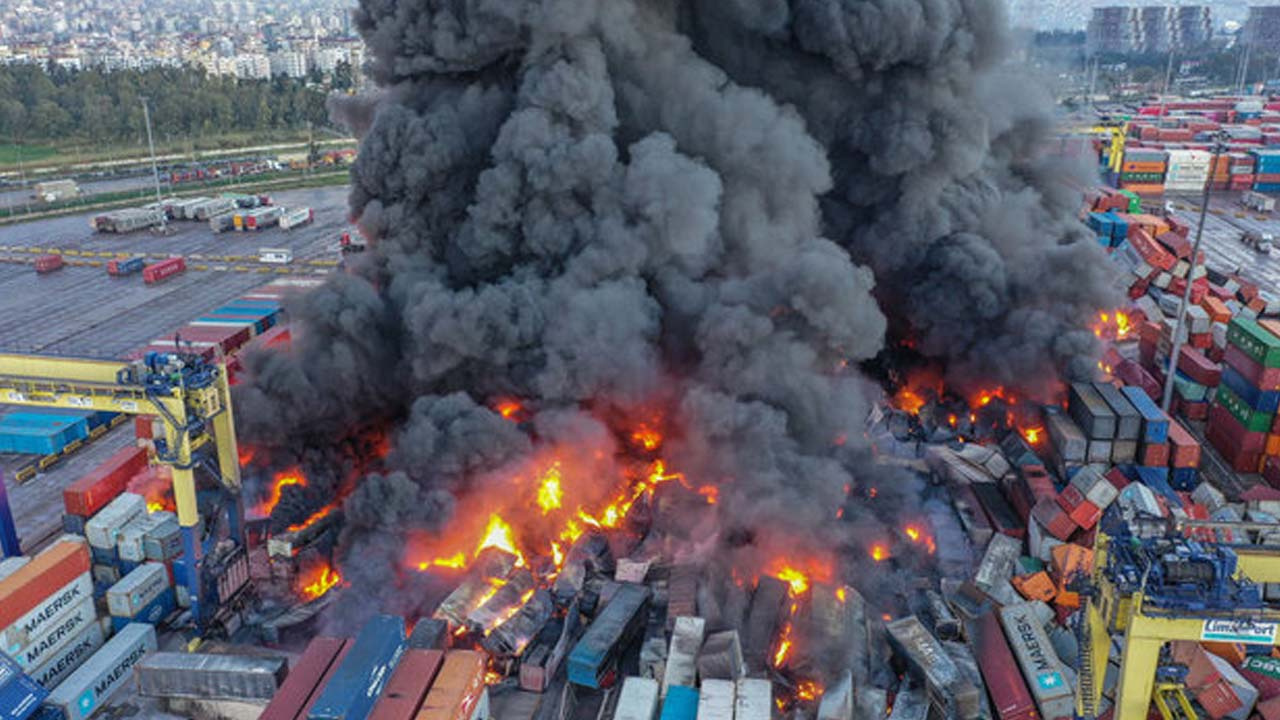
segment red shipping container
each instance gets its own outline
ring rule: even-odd
[[[133,475],[146,467],[148,463],[147,450],[130,445],[119,450],[98,466],[66,487],[63,492],[64,504],[67,514],[91,517],[122,493]]]
[[[1264,720],[1280,720],[1280,696],[1276,696],[1260,702],[1256,705],[1255,710]]]
[[[1207,350],[1213,346],[1213,338],[1211,333],[1194,333],[1189,335],[1189,343],[1190,347],[1200,350]]]
[[[1101,511],[1098,507],[1088,500],[1084,496],[1076,487],[1068,484],[1057,497],[1057,502],[1060,508],[1067,513],[1071,520],[1082,529],[1088,529],[1095,526],[1101,515]]]
[[[1202,421],[1208,417],[1209,405],[1208,401],[1200,402],[1193,402],[1182,400],[1180,413],[1189,420]]]
[[[347,640],[329,637],[316,637],[311,640],[304,652],[292,669],[258,720],[305,720],[306,712],[329,677],[338,666],[352,644]]]
[[[1179,356],[1178,368],[1196,382],[1209,387],[1215,387],[1221,382],[1221,368],[1193,347],[1188,347],[1184,345],[1181,349]],[[1208,334],[1203,334],[1212,344],[1212,337]],[[1193,339],[1197,335],[1191,335]]]
[[[438,672],[443,663],[444,653],[438,650],[409,649],[405,651],[367,720],[413,720]]]
[[[1175,255],[1179,259],[1185,260],[1191,257],[1193,247],[1191,243],[1183,236],[1173,231],[1159,234],[1156,239],[1159,243]]]
[[[1199,443],[1195,439],[1181,424],[1176,418],[1171,418],[1169,430],[1169,440],[1171,447],[1171,466],[1177,468],[1194,468],[1199,467],[1201,450]]]
[[[1167,272],[1171,271],[1177,262],[1177,258],[1157,243],[1147,231],[1138,226],[1130,226],[1128,237],[1129,243],[1134,249],[1149,265]]]
[[[1265,392],[1280,390],[1280,368],[1266,368],[1232,344],[1228,344],[1225,350],[1224,362],[1240,373],[1254,386]]]
[[[1223,406],[1214,404],[1210,411],[1207,429],[1220,429],[1231,447],[1238,451],[1261,453],[1265,451],[1267,440],[1267,433],[1261,432],[1250,432]]]
[[[1167,443],[1149,443],[1143,446],[1140,456],[1140,464],[1147,467],[1167,467],[1169,461],[1170,449]]]
[[[150,416],[137,416],[134,418],[135,432],[136,439],[152,439],[154,430],[153,425],[154,419]]]
[[[1042,526],[1046,528],[1053,537],[1065,542],[1078,527],[1072,519],[1059,505],[1057,501],[1047,498],[1041,498],[1032,509],[1032,516],[1040,522]]]
[[[184,272],[186,269],[185,259],[181,257],[173,257],[152,264],[145,267],[143,271],[144,281],[148,284],[152,284],[163,280],[174,275]]]
[[[991,698],[995,715],[1000,720],[1037,720],[1038,711],[1011,650],[1000,623],[994,612],[988,610],[976,621],[977,631],[973,640],[977,663]]]
[[[1229,323],[1232,314],[1223,301],[1216,297],[1206,297],[1200,304],[1205,311],[1209,315],[1211,322],[1216,322]]]
[[[1237,666],[1237,669],[1246,680],[1258,690],[1259,694],[1259,699],[1263,701],[1280,696],[1280,680],[1261,673],[1252,671],[1246,668]]]
[[[1276,488],[1280,488],[1280,457],[1267,457],[1264,461],[1262,469],[1262,476],[1269,486]]]
[[[1105,473],[1104,477],[1118,490],[1122,490],[1132,483],[1119,468],[1113,468]]]
[[[90,555],[87,543],[82,541],[62,540],[36,556],[28,563],[0,582],[0,629],[10,627],[20,618],[38,606],[56,591],[90,570]]]
[[[38,273],[43,274],[52,272],[62,268],[64,265],[63,257],[58,254],[48,254],[37,257],[35,261],[35,268]]]

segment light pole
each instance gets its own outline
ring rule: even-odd
[[[1225,131],[1219,131],[1214,138],[1214,148],[1208,176],[1205,182],[1197,228],[1184,290],[1175,325],[1171,353],[1165,370],[1166,375],[1161,408],[1168,414],[1171,406],[1177,365],[1180,352],[1184,343],[1184,328],[1186,313],[1190,303],[1193,279],[1200,252],[1211,193],[1214,168],[1220,156],[1226,149],[1229,137]]]
[[[150,119],[148,102],[146,97],[142,97],[141,100],[143,109],[153,173],[156,199],[157,206],[162,204],[160,181],[158,173],[158,166],[155,152]],[[166,229],[165,214],[162,207],[158,207],[161,214],[160,227],[162,232]]]

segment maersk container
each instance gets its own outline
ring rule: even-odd
[[[144,658],[135,666],[135,673],[139,695],[155,697],[176,697],[197,699],[254,701],[272,699],[289,672],[286,658],[222,654],[203,654],[179,652],[156,652]]]
[[[613,715],[613,720],[653,720],[658,704],[659,685],[655,679],[631,676],[623,681],[621,691]]]
[[[142,495],[131,493],[122,493],[86,523],[86,536],[91,547],[110,552],[114,557],[120,532],[130,522],[146,513],[146,500]]]
[[[57,615],[53,620],[43,626],[39,632],[31,634],[27,643],[10,655],[25,669],[36,668],[57,654],[89,626],[97,621],[95,602],[92,597],[85,597]]]
[[[116,692],[132,682],[134,667],[148,654],[158,649],[154,625],[135,623],[125,627],[86,663],[69,676],[49,696],[48,703],[62,710],[65,720],[84,720],[109,701]]]
[[[623,584],[591,624],[570,653],[567,664],[568,680],[573,683],[594,689],[600,688],[615,664],[619,655],[642,630],[645,624],[647,603],[649,595],[647,587],[633,584]]]
[[[2,581],[30,562],[30,557],[19,555],[0,561],[0,581]]]
[[[157,262],[145,267],[143,271],[144,281],[148,284],[154,284],[175,275],[185,272],[186,268],[185,258],[179,257],[172,257]]]
[[[61,650],[47,658],[45,662],[30,671],[30,676],[39,684],[47,690],[53,690],[68,676],[82,665],[104,645],[107,636],[100,621],[94,621]]]
[[[699,702],[699,691],[694,688],[682,686],[671,686],[668,691],[663,703],[660,720],[696,720]]]
[[[697,720],[733,720],[736,687],[734,681],[717,679],[705,679],[701,684],[697,712]]]
[[[20,675],[0,687],[0,711],[4,720],[26,720],[34,715],[39,708],[42,701],[48,696],[48,692],[31,678],[25,675]]]
[[[321,693],[308,715],[308,720],[363,720],[367,717],[405,649],[405,624],[402,617],[378,614],[364,626],[344,660]]]
[[[165,594],[173,594],[167,569],[162,563],[149,562],[141,565],[127,574],[124,578],[108,590],[106,596],[109,613],[115,617],[132,618],[149,605],[157,598]]]
[[[93,583],[88,569],[56,589],[51,589],[46,596],[24,614],[0,632],[0,649],[11,655],[16,656],[22,648],[41,636],[70,609],[87,599],[92,598]]]
[[[1041,716],[1047,720],[1074,716],[1074,692],[1067,680],[1067,676],[1044,630],[1043,624],[1036,612],[1033,604],[1028,602],[1005,606],[1000,611],[1000,618],[1008,641],[1023,672],[1023,676],[1035,700]]]

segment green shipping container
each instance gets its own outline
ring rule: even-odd
[[[1253,410],[1246,402],[1225,385],[1220,385],[1217,390],[1216,397],[1218,403],[1226,409],[1251,432],[1269,432],[1275,415]]]
[[[1265,367],[1272,368],[1280,368],[1280,337],[1275,336],[1251,319],[1238,316],[1232,319],[1228,331],[1228,342]]]
[[[1128,198],[1129,200],[1129,206],[1127,210],[1128,214],[1140,214],[1142,211],[1142,202],[1140,197],[1131,191],[1125,190],[1120,190],[1120,194]]]

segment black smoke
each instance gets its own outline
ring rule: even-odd
[[[544,447],[580,446],[607,454],[620,452],[619,430],[605,419],[658,412],[676,429],[663,452],[672,466],[720,489],[717,557],[746,567],[781,553],[839,549],[852,565],[912,500],[913,486],[873,463],[862,437],[874,389],[855,369],[883,349],[889,323],[961,379],[982,376],[1013,386],[1032,385],[1060,369],[1091,367],[1092,335],[1082,328],[1109,298],[1100,252],[1074,217],[1075,202],[1039,149],[1049,130],[1046,99],[1004,68],[1002,0],[507,0],[362,0],[355,21],[370,50],[377,95],[335,103],[335,113],[361,135],[361,152],[352,172],[351,213],[372,244],[357,271],[288,304],[297,328],[291,353],[248,357],[249,379],[236,396],[240,429],[250,444],[298,452],[374,426],[394,426],[384,471],[360,481],[346,502],[345,566],[363,590],[347,612],[397,607],[406,578],[397,553],[407,532],[445,527],[459,496],[496,491],[491,481]],[[533,417],[517,426],[490,408],[501,397],[521,398]],[[841,523],[834,518],[850,490],[879,485],[876,503],[854,503]]]

